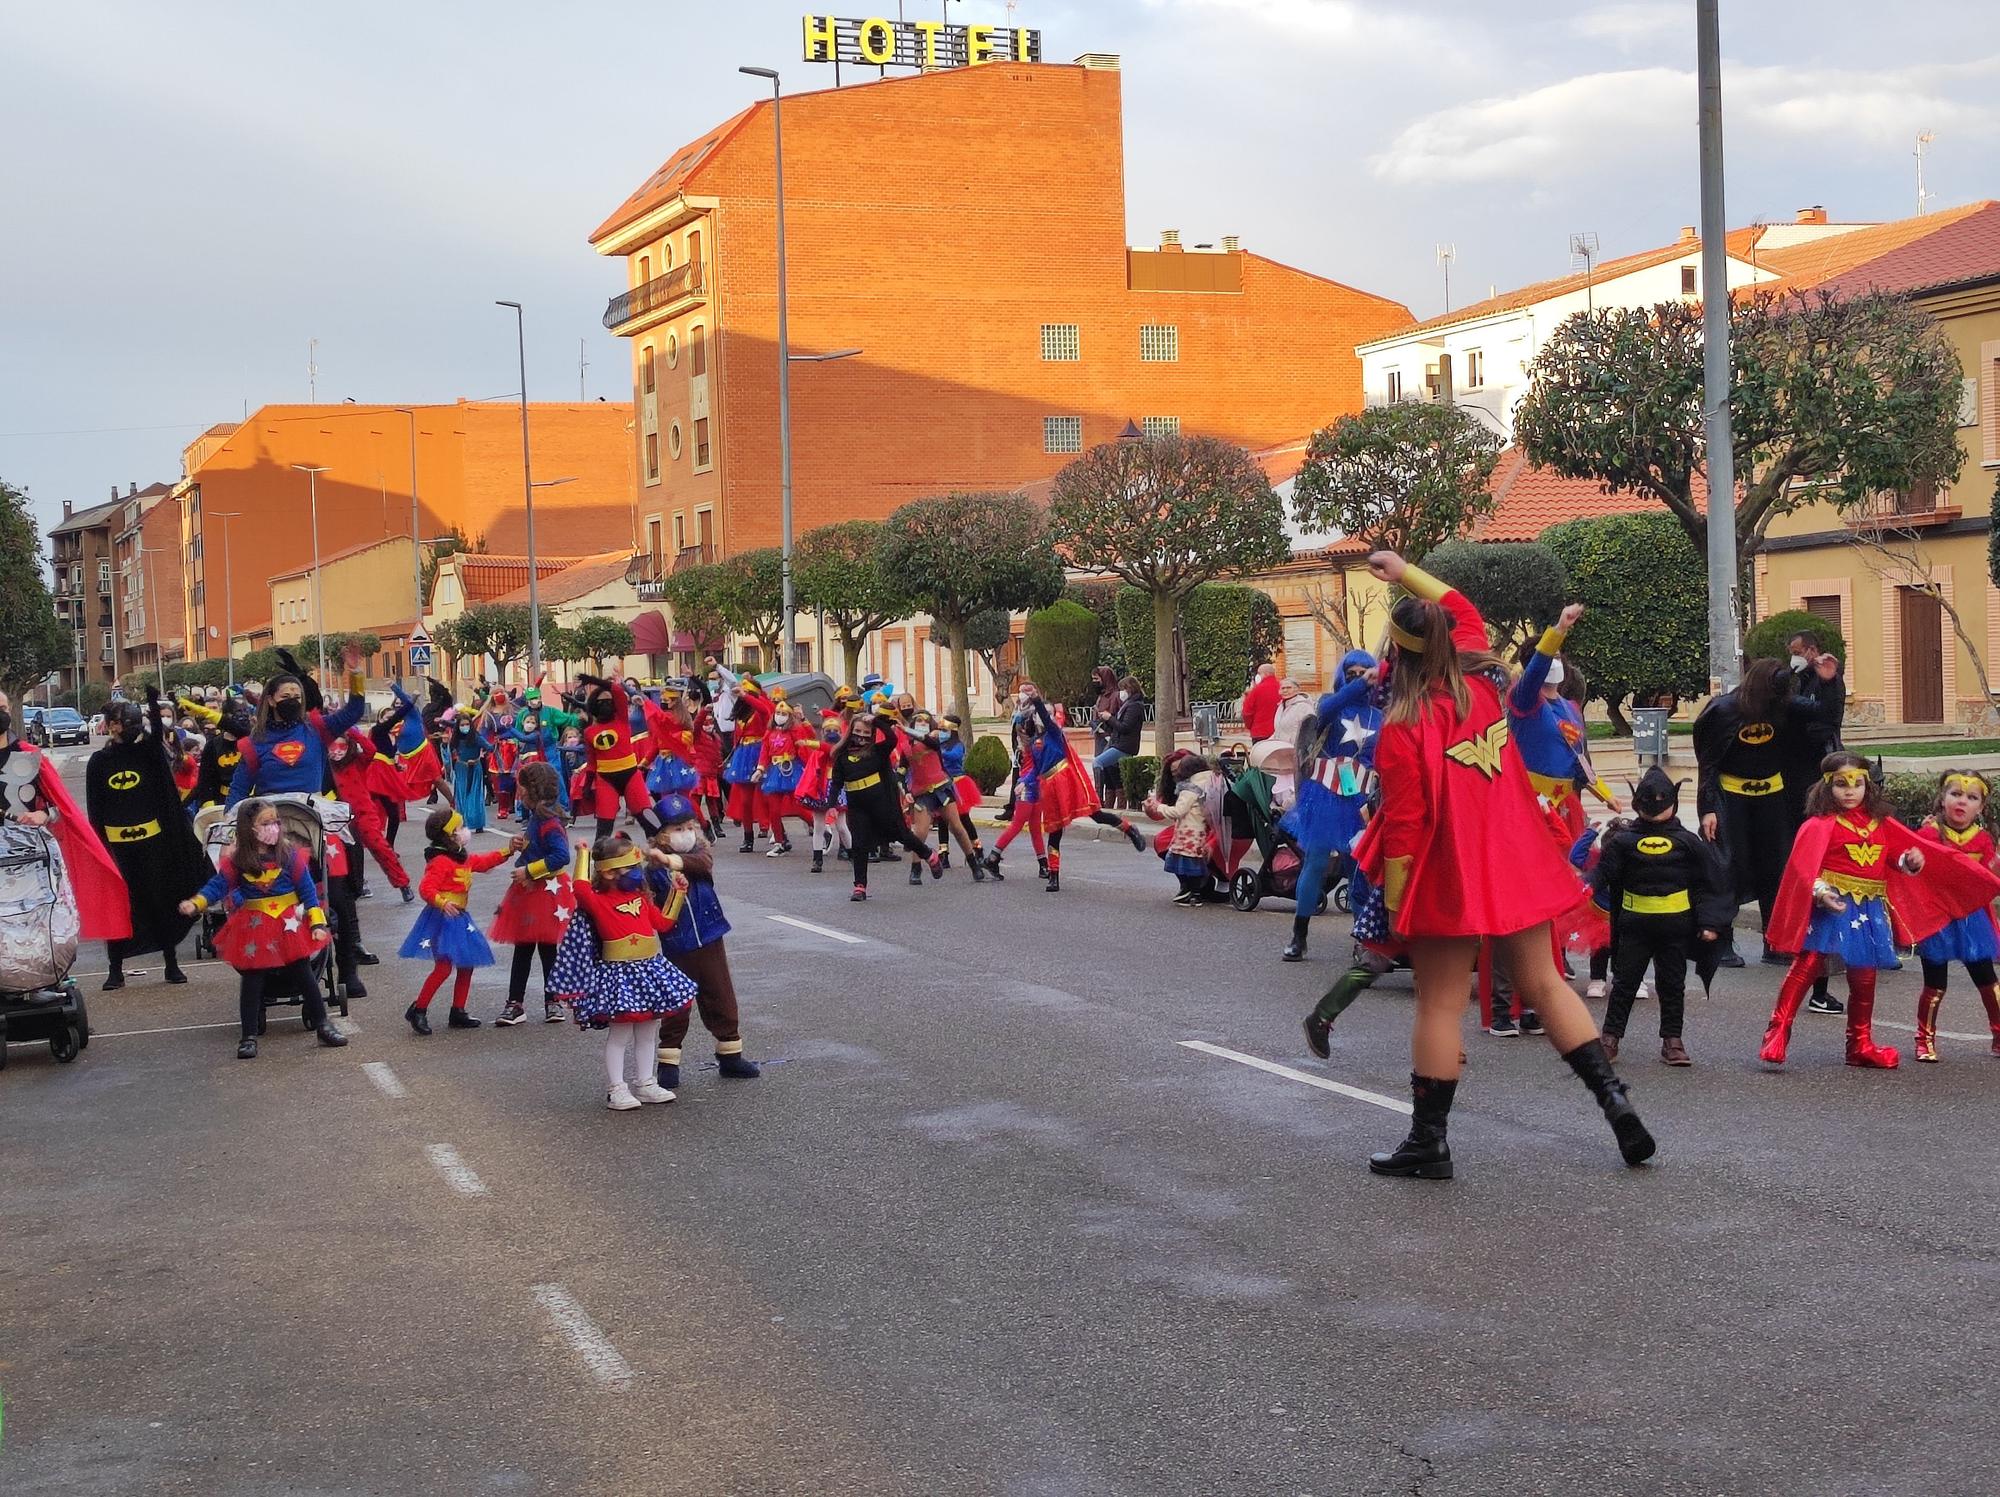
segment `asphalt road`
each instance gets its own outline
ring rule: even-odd
[[[79,1494],[627,1493],[1070,1494],[1989,1493],[1995,1490],[2000,1062],[1987,1057],[1976,996],[1953,989],[1942,1064],[1871,1075],[1840,1065],[1840,1020],[1804,1016],[1787,1072],[1767,1075],[1753,1057],[1777,973],[1752,967],[1690,1005],[1691,1071],[1660,1068],[1636,1017],[1626,1067],[1662,1147],[1655,1167],[1627,1172],[1586,1095],[1543,1041],[1470,1036],[1448,1185],[1373,1179],[1362,1160],[1401,1135],[1409,1018],[1407,979],[1390,979],[1342,1018],[1330,1065],[1305,1056],[1297,1022],[1346,949],[1337,921],[1319,922],[1313,962],[1278,964],[1291,907],[1178,909],[1154,857],[1089,843],[1072,851],[1058,897],[1027,877],[910,888],[885,867],[869,905],[849,905],[842,873],[725,851],[721,882],[756,1082],[720,1080],[697,1022],[679,1102],[623,1115],[602,1108],[601,1041],[563,1025],[411,1036],[398,1017],[421,974],[385,955],[337,1053],[280,1021],[254,1063],[235,1061],[233,974],[205,965],[179,990],[149,975],[93,1003],[99,1038],[73,1066],[18,1045],[0,1082],[0,1492]],[[369,944],[391,954],[410,914],[382,895],[361,906]],[[1885,978],[1883,1013],[1906,1023],[1916,983]],[[497,1013],[505,975],[481,972],[473,1011]],[[1291,1068],[1272,1075],[1188,1041]]]

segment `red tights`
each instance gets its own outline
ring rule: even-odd
[[[448,973],[454,970],[451,961],[438,959],[423,984],[415,1003],[418,1010],[427,1010],[432,1000]],[[473,968],[457,967],[452,1000],[452,1008],[463,1010],[468,1002]]]
[[[1033,848],[1038,858],[1044,854],[1045,843],[1039,803],[1017,800],[1013,814],[1007,826],[995,840],[994,847],[996,851],[1003,851],[1024,827],[1028,830]]]

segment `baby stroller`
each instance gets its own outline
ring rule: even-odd
[[[5,1068],[7,1042],[46,1040],[56,1062],[71,1063],[89,1043],[90,1029],[84,998],[68,973],[74,962],[79,929],[78,913],[58,842],[46,829],[0,821],[0,1068]]]
[[[331,930],[338,918],[328,894],[326,844],[332,836],[351,843],[351,808],[347,803],[300,792],[257,797],[277,808],[287,843],[304,848]],[[322,992],[328,1008],[348,1017],[349,1001],[345,986],[339,982],[333,955],[333,939],[326,940],[308,960],[309,971]],[[218,807],[209,807],[196,814],[195,827],[212,861],[218,865],[233,846],[234,816]],[[214,907],[203,913],[196,937],[197,956],[215,957],[215,938],[226,919],[227,911]],[[305,996],[290,977],[274,973],[265,990],[265,1006],[302,1005]]]
[[[1242,807],[1249,834],[1260,856],[1257,865],[1248,864],[1239,853],[1228,876],[1231,907],[1241,911],[1254,911],[1264,897],[1293,898],[1304,862],[1298,844],[1277,825],[1284,808],[1278,797],[1290,784],[1296,763],[1295,752],[1290,744],[1265,743],[1252,750],[1230,782],[1230,797]],[[1314,914],[1324,913],[1328,897],[1323,893]]]

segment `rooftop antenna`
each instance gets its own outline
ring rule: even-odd
[[[1451,309],[1450,284],[1450,268],[1456,257],[1455,243],[1438,243],[1435,247],[1435,260],[1443,272],[1444,310],[1448,313]]]
[[[316,360],[317,338],[310,338],[308,349],[309,403],[316,403],[316,385],[317,367]]]
[[[1924,186],[1924,165],[1927,146],[1935,140],[1934,131],[1926,129],[1917,133],[1914,154],[1916,160],[1917,214],[1922,217],[1927,211],[1927,202],[1929,195]]]
[[[1582,231],[1569,234],[1569,247],[1572,269],[1581,261],[1585,276],[1586,310],[1592,310],[1592,274],[1600,243],[1598,234],[1593,231]]]
[[[587,401],[586,385],[587,357],[587,339],[579,338],[579,403]]]

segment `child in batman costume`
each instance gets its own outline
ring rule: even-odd
[[[1995,958],[2000,955],[2000,934],[1989,906],[1960,917],[1917,945],[1923,973],[1916,1028],[1915,1057],[1919,1062],[1936,1063],[1936,1017],[1947,987],[1950,962],[1962,962],[1978,989],[1991,1029],[1991,1053],[2000,1057],[2000,987],[1996,987]],[[1992,835],[1980,823],[1990,796],[1990,785],[1983,775],[1957,769],[1942,774],[1932,816],[1918,831],[1935,846],[1993,869],[2000,856]]]

